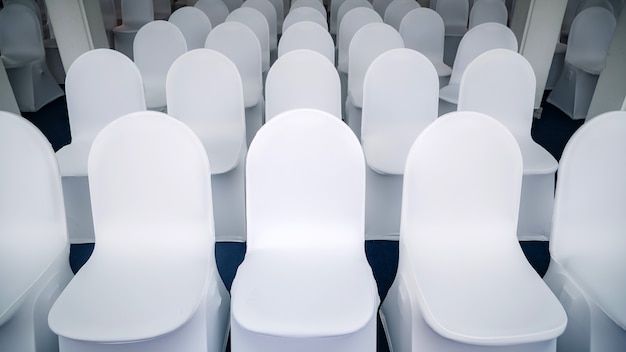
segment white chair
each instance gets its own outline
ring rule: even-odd
[[[335,49],[333,40],[329,32],[316,23],[309,21],[303,21],[291,25],[283,34],[278,44],[278,58],[294,50],[303,49],[307,49],[315,51],[321,54],[329,60],[334,67],[335,61]]]
[[[231,346],[233,352],[256,351],[353,351],[374,352],[376,348],[376,318],[379,301],[377,287],[365,255],[363,228],[364,218],[365,172],[363,156],[359,143],[346,125],[335,116],[316,110],[305,109],[286,112],[273,118],[260,130],[249,151],[246,169],[246,191],[248,222],[248,238],[246,255],[236,274],[231,291]]]
[[[154,16],[155,20],[167,20],[171,14],[172,8],[172,4],[170,0],[153,0],[153,2]]]
[[[49,327],[59,335],[60,352],[87,351],[224,351],[228,329],[229,297],[218,273],[214,255],[214,238],[210,169],[204,148],[192,130],[184,124],[160,112],[145,111],[126,115],[105,127],[95,140],[89,156],[89,179],[97,243],[92,255],[52,306],[49,316]]]
[[[133,58],[133,44],[134,38],[138,30],[144,25],[154,20],[154,15],[153,0],[121,0],[121,6],[122,24],[113,28],[114,42],[114,48],[127,56],[132,60]]]
[[[165,85],[167,73],[172,63],[181,55],[187,51],[186,41],[184,36],[177,26],[169,22],[161,20],[156,20],[145,25],[138,31],[135,39],[133,48],[134,54],[134,61],[141,73],[144,86],[144,91],[147,109],[166,112],[166,98]]]
[[[60,97],[64,94],[47,66],[41,28],[39,20],[31,9],[21,4],[10,4],[0,11],[0,58],[4,66],[20,111],[28,112],[37,111],[46,104]]]
[[[341,25],[337,34],[337,68],[339,72],[347,74],[348,70],[349,56],[349,46],[356,32],[367,24],[374,23],[383,23],[382,17],[372,9],[366,6],[359,6],[353,8],[342,17]]]
[[[366,181],[366,201],[365,234],[367,240],[397,240],[400,232],[400,213],[402,193],[402,176],[407,155],[411,146],[422,130],[437,118],[439,84],[437,75],[433,66],[425,56],[411,49],[401,48],[390,50],[378,56],[370,65],[364,77],[361,140],[367,164]]]
[[[199,137],[203,144],[212,166],[213,204],[215,215],[215,232],[217,241],[245,241],[245,233],[244,162],[247,149],[244,104],[242,82],[237,68],[233,62],[224,55],[216,51],[207,49],[200,49],[187,53],[175,61],[170,70],[167,81],[168,105],[168,114],[184,122],[191,127]]]
[[[244,7],[242,8],[238,8],[231,12],[226,19],[226,22],[232,21],[241,23],[249,27],[256,35],[261,47],[262,61],[262,72],[266,74],[270,66],[270,43],[269,25],[264,15],[259,11],[250,7]]]
[[[328,10],[329,24],[329,31],[331,35],[336,36],[338,32],[337,30],[338,26],[337,16],[339,7],[346,1],[344,0],[330,0],[329,11]],[[382,14],[381,17],[382,19]]]
[[[0,280],[2,284],[0,291],[0,351],[46,352],[58,351],[57,336],[47,327],[47,315],[51,306],[72,276],[68,261],[69,249],[60,173],[51,145],[38,128],[20,116],[0,110],[0,163],[2,170],[0,177],[0,222],[2,226],[0,233]]]
[[[492,49],[478,56],[467,66],[460,83],[457,110],[481,112],[494,118],[505,125],[515,137],[521,149],[523,162],[523,176],[517,233],[519,241],[548,241],[550,237],[550,226],[554,202],[555,173],[558,167],[557,160],[546,150],[532,139],[531,132],[536,84],[534,70],[527,60],[519,54],[507,49]]]
[[[243,85],[243,91],[244,105],[246,109],[245,114],[245,121],[247,141],[249,145],[257,130],[262,126],[264,119],[264,102],[262,74],[262,62],[260,45],[256,36],[252,30],[245,25],[238,22],[225,22],[212,30],[207,37],[205,44],[206,48],[215,50],[223,54],[231,60],[236,66],[240,75]]]
[[[556,339],[565,329],[567,317],[558,300],[527,261],[519,245],[515,232],[522,179],[522,156],[514,137],[502,124],[482,113],[463,111],[441,116],[421,133],[409,152],[404,175],[398,269],[395,279],[382,305],[381,314],[393,351],[550,351],[556,351]]]
[[[484,23],[473,28],[464,35],[458,48],[458,53],[455,59],[448,85],[445,86],[440,89],[440,97],[439,116],[456,109],[456,105],[458,102],[459,87],[461,79],[467,66],[479,55],[489,50],[499,48],[508,49],[517,52],[518,48],[517,40],[514,33],[507,27],[498,23]]]
[[[72,142],[58,150],[56,154],[63,179],[63,185],[69,235],[71,243],[93,243],[94,239],[87,175],[87,158],[92,143],[97,134],[108,124],[119,117],[132,112],[147,110],[141,73],[132,61],[117,51],[109,49],[96,49],[85,53],[75,60],[68,71],[66,81],[67,104]]]
[[[502,24],[506,26],[508,21],[508,12],[505,3],[501,0],[478,0],[472,7],[469,14],[469,21],[468,28],[472,28],[480,24],[490,22],[494,22]]]
[[[468,0],[442,0],[437,2],[436,0],[435,11],[439,13],[444,22],[445,28],[445,33],[444,62],[450,66],[454,63],[459,44],[468,29],[469,7]]]
[[[169,18],[168,21],[176,25],[182,32],[186,40],[188,50],[203,48],[206,38],[213,27],[209,19],[203,11],[197,8],[189,6],[186,7],[182,7],[173,12]]]
[[[363,84],[366,73],[371,63],[381,54],[389,50],[399,48],[403,48],[404,44],[401,36],[394,28],[387,24],[381,23],[371,23],[362,27],[354,36],[350,44],[347,89],[347,97],[345,101],[345,113],[344,118],[346,122],[360,139],[361,127],[361,111],[363,104]]]
[[[568,326],[556,345],[559,351],[622,351],[626,349],[626,301],[622,291],[626,285],[625,259],[626,239],[626,223],[623,215],[626,210],[626,186],[623,181],[626,177],[626,166],[620,161],[626,148],[626,111],[614,111],[602,114],[587,122],[570,138],[560,160],[550,247],[551,261],[544,279],[562,303],[568,315]]]
[[[283,33],[292,25],[299,22],[306,21],[310,21],[318,24],[324,28],[328,33],[328,26],[327,22],[326,17],[322,15],[319,11],[311,7],[305,6],[300,7],[292,8],[287,15],[283,23]],[[311,0],[314,2],[318,2],[318,0]]]
[[[220,24],[224,22],[227,17],[229,13],[228,7],[226,5],[222,0],[199,0],[195,3],[194,7],[199,9],[203,11],[207,16],[213,28]]]
[[[393,0],[387,7],[383,17],[384,22],[390,25],[399,31],[400,25],[402,20],[407,13],[414,9],[421,8],[420,4],[414,0]]]
[[[383,18],[387,7],[393,1],[391,0],[374,0],[372,1],[373,9]]]
[[[277,56],[277,44],[278,40],[277,19],[277,15],[276,10],[272,3],[267,0],[245,0],[241,7],[250,7],[259,11],[264,15],[268,23],[269,29],[270,60],[270,66],[275,60]]]
[[[344,17],[347,13],[356,8],[363,7],[373,10],[372,4],[368,0],[362,1],[364,0],[346,0],[337,8],[336,23],[336,30],[335,34],[337,35],[337,47],[339,46],[338,42],[339,40],[340,28]],[[382,16],[378,15],[381,19],[382,22]],[[332,29],[332,21],[330,28]],[[331,16],[331,22],[332,18]]]
[[[326,22],[326,27],[328,27],[327,20],[327,13],[326,9],[324,5],[321,1],[317,0],[296,0],[292,2],[290,7],[289,12],[303,7],[312,8],[319,12],[324,19],[325,24]]]
[[[242,0],[224,0],[224,2],[230,12],[232,12],[237,9],[240,8],[243,2]]]
[[[265,96],[266,100],[265,107],[265,115],[266,121],[288,110],[305,108],[321,110],[335,116],[341,120],[341,88],[338,73],[332,62],[320,53],[305,49],[297,49],[279,57],[269,72],[266,83]]]
[[[277,33],[279,36],[282,32],[282,28],[284,19],[286,12],[286,10],[284,6],[283,0],[269,0],[269,1],[273,6],[276,12],[277,20]]]
[[[565,55],[565,60],[562,72],[552,91],[546,100],[561,110],[572,119],[585,119],[594,93],[598,78],[603,68],[607,53],[612,40],[616,24],[615,16],[608,10],[601,7],[591,7],[578,14],[572,23]]]
[[[424,7],[415,9],[408,12],[403,18],[399,28],[399,32],[402,37],[406,47],[418,51],[427,57],[435,67],[439,78],[439,84],[440,88],[448,84],[450,76],[452,72],[452,68],[444,63],[443,59],[444,53],[444,40],[445,36],[443,20],[437,12],[429,8]]]

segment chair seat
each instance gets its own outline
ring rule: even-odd
[[[592,247],[595,254],[588,250],[570,255],[572,261],[565,258],[560,263],[567,272],[573,277],[575,282],[584,290],[606,315],[610,317],[617,325],[626,330],[626,296],[623,292],[626,288],[626,275],[623,264],[623,259],[621,253],[626,245],[623,240],[622,246],[604,246],[604,248]],[[587,229],[581,230],[591,235],[603,229]]]
[[[390,127],[387,131],[370,135],[362,135],[362,143],[364,152],[368,166],[378,173],[383,174],[403,175],[404,171],[405,162],[411,146],[417,137],[415,131],[408,130],[402,126],[398,126],[395,128]],[[406,153],[398,153],[398,151],[403,151]]]
[[[573,66],[593,75],[599,75],[604,67],[604,60],[598,60],[597,55],[577,55],[579,56],[567,58],[567,61]]]
[[[57,158],[62,176],[87,176],[87,162],[90,149],[91,140],[78,139],[71,142],[71,143],[63,147],[56,152]]]
[[[5,67],[6,68],[11,69],[9,68],[23,67],[29,64],[35,63],[41,60],[39,53],[35,53],[31,51],[24,50],[20,52],[12,52],[10,57],[5,56],[1,56],[2,61]],[[24,49],[29,49],[25,47]]]
[[[520,141],[518,138],[518,141],[522,154],[524,166],[524,175],[536,175],[547,174],[556,172],[558,165],[557,161],[548,151],[532,140]]]
[[[379,301],[376,287],[369,265],[359,256],[346,256],[344,250],[340,257],[327,256],[327,251],[323,252],[325,256],[320,262],[319,252],[304,250],[290,252],[274,250],[259,251],[251,255],[247,255],[243,264],[239,267],[233,289],[237,294],[233,294],[232,308],[232,316],[241,326],[255,333],[298,338],[309,338],[333,336],[349,334],[361,329],[375,317]],[[255,276],[260,272],[271,273],[272,281],[263,280]]]
[[[111,342],[127,342],[151,339],[175,330],[191,319],[206,294],[210,276],[208,258],[201,254],[205,248],[198,248],[197,253],[177,253],[172,247],[167,250],[151,248],[158,257],[147,261],[148,252],[139,256],[135,253],[120,253],[119,249],[108,257],[115,260],[93,258],[100,252],[96,251],[70,283],[51,309],[49,317],[49,325],[56,334],[71,339],[104,343]]]
[[[446,86],[441,88],[439,93],[439,97],[440,99],[454,104],[458,104],[458,98],[460,85],[458,84],[450,84]]]
[[[415,248],[413,269],[415,273],[420,294],[418,303],[428,324],[440,335],[459,342],[480,345],[505,345],[536,342],[548,340],[558,337],[564,330],[567,322],[567,317],[557,299],[532,268],[527,263],[516,241],[511,241],[507,238],[502,238],[502,242],[493,247],[508,250],[492,252],[487,255],[483,252],[471,248],[482,242],[479,238],[493,236],[486,234],[467,234],[467,240],[454,243],[444,240],[437,242],[437,233],[433,230],[431,234],[436,239],[431,241],[436,246],[441,246],[441,250]],[[456,252],[446,257],[439,254],[443,252]],[[449,258],[458,258],[454,263],[449,262]],[[494,229],[489,231],[508,232],[501,229]],[[487,310],[492,313],[484,314]],[[431,268],[438,268],[435,272]]]
[[[446,77],[451,75],[452,73],[452,68],[446,64],[441,60],[430,60],[433,65],[434,66],[439,77]]]
[[[135,33],[142,27],[139,25],[135,25],[124,24],[117,26],[112,29],[114,33]]]

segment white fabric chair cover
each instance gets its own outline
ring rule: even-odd
[[[324,19],[325,24],[326,22],[326,27],[328,27],[327,18],[327,13],[326,9],[324,5],[321,1],[317,0],[294,0],[291,5],[289,12],[290,12],[299,8],[306,7],[312,8],[319,12]],[[284,29],[284,23],[283,26]]]
[[[444,55],[444,40],[445,36],[443,20],[437,12],[429,8],[424,7],[415,9],[408,12],[403,18],[399,28],[399,32],[402,37],[406,47],[418,51],[427,57],[435,67],[439,78],[439,86],[442,87],[448,84],[449,78],[452,72],[452,68],[444,63],[443,59]]]
[[[366,183],[366,203],[365,232],[367,240],[398,240],[400,228],[400,213],[402,193],[402,176],[407,155],[412,144],[422,130],[437,118],[438,98],[438,79],[435,69],[425,56],[411,49],[400,48],[390,50],[378,56],[371,64],[364,78],[361,140],[367,164]]]
[[[168,114],[186,123],[199,137],[203,144],[212,166],[213,197],[216,237],[218,241],[245,241],[244,170],[243,162],[247,151],[246,139],[245,112],[241,77],[236,65],[225,55],[217,51],[208,49],[200,49],[187,53],[175,61],[168,74],[167,84],[168,102]],[[215,28],[223,28],[229,24],[225,23]]]
[[[155,20],[167,20],[171,14],[172,8],[171,4],[172,5],[170,0],[153,0],[154,16]]]
[[[121,53],[110,49],[95,49],[85,53],[75,60],[68,71],[65,86],[70,127],[72,139],[71,143],[58,150],[56,154],[63,179],[63,185],[69,235],[71,243],[88,243],[94,241],[91,205],[87,180],[87,158],[92,143],[97,134],[110,122],[131,112],[146,110],[146,103],[141,73],[135,64]]]
[[[249,27],[256,35],[261,47],[262,61],[262,70],[265,74],[269,70],[270,64],[270,43],[269,25],[264,15],[259,11],[250,7],[245,7],[241,8],[237,8],[230,13],[226,19],[226,22],[232,21],[241,23]]]
[[[562,303],[568,315],[568,326],[558,341],[559,351],[623,351],[626,347],[626,301],[623,290],[626,285],[625,259],[626,239],[626,223],[623,215],[626,210],[626,165],[621,160],[626,150],[626,111],[615,111],[602,114],[587,122],[571,137],[564,150],[560,163],[550,245],[551,261],[544,279]]]
[[[478,0],[472,7],[470,11],[468,28],[472,28],[480,24],[490,22],[494,22],[502,24],[506,26],[508,19],[508,12],[505,3],[501,0]]]
[[[39,20],[34,12],[26,6],[21,4],[10,4],[0,11],[0,55],[20,111],[28,112],[37,111],[46,104],[60,97],[64,94],[52,75],[47,65],[41,27]]]
[[[445,25],[445,31],[446,35],[459,36],[463,36],[467,30],[469,14],[469,4],[468,0],[438,0],[436,3],[435,11],[439,13],[443,20]]]
[[[283,0],[269,0],[269,1],[273,6],[276,12],[277,20],[277,34],[281,34],[283,25],[284,18],[287,12],[285,7],[284,6]]]
[[[213,28],[220,24],[224,22],[227,17],[229,13],[228,7],[226,5],[222,0],[198,0],[193,6],[201,10],[206,14],[209,19]]]
[[[318,24],[310,21],[303,21],[291,25],[283,34],[278,44],[278,58],[289,52],[298,49],[307,49],[315,51],[326,57],[334,67],[335,61],[335,49],[333,40],[329,32]]]
[[[324,28],[328,33],[328,26],[327,21],[325,16],[320,13],[317,9],[307,6],[301,6],[295,8],[292,6],[283,23],[283,33],[292,25],[299,22],[306,21],[310,21],[318,24]],[[311,1],[319,3],[318,0],[313,0]],[[297,2],[301,4],[302,0]]]
[[[591,7],[578,14],[572,23],[565,55],[565,63],[559,79],[548,97],[547,101],[561,110],[572,119],[585,119],[588,111],[598,78],[603,68],[607,53],[612,40],[616,24],[615,18],[609,10],[601,7]]]
[[[365,170],[363,156],[359,143],[346,125],[334,116],[318,110],[304,109],[289,111],[275,117],[262,128],[251,146],[247,161],[246,192],[249,236],[245,258],[239,267],[231,291],[232,300],[231,319],[231,346],[233,352],[256,351],[376,351],[376,317],[379,301],[376,284],[365,255],[363,230],[364,216]]]
[[[265,98],[266,96],[265,113],[266,121],[288,110],[308,108],[324,111],[341,119],[341,97],[339,76],[335,67],[325,56],[315,51],[304,49],[297,49],[279,57],[270,70],[266,81]]]
[[[264,98],[263,94],[262,65],[261,51],[258,39],[252,30],[247,26],[237,22],[225,22],[212,30],[209,34],[204,47],[215,50],[225,55],[236,65],[243,83],[243,89],[244,105],[246,109],[246,131],[248,146],[256,132],[263,125]]]
[[[347,82],[347,97],[345,101],[345,114],[344,118],[356,135],[360,138],[361,128],[361,111],[363,103],[363,84],[366,73],[371,63],[381,54],[389,50],[399,48],[403,48],[404,44],[401,36],[394,28],[387,24],[383,23],[371,23],[365,25],[355,33],[349,48],[349,62]]]
[[[502,124],[481,113],[464,111],[440,117],[422,132],[409,152],[404,177],[398,272],[382,306],[382,318],[394,351],[556,351],[556,339],[565,329],[567,317],[557,299],[529,264],[520,247],[515,233],[522,180],[522,156],[514,137]]]
[[[133,58],[133,44],[136,33],[142,26],[154,20],[154,15],[153,0],[121,0],[121,6],[122,24],[113,28],[114,40],[114,48],[127,56],[132,60]]]
[[[176,25],[182,32],[186,40],[188,50],[198,49],[203,47],[207,36],[213,27],[207,15],[201,10],[197,8],[189,6],[182,7],[173,12],[169,18],[168,21]]]
[[[245,0],[241,7],[250,7],[255,9],[261,12],[265,17],[268,23],[269,29],[270,58],[270,66],[275,60],[277,52],[278,33],[277,26],[277,13],[275,8],[270,1],[266,0]]]
[[[341,33],[340,28],[342,24],[344,18],[347,13],[356,8],[364,7],[373,10],[373,6],[371,4],[368,0],[362,1],[364,0],[345,0],[337,10],[336,28],[337,44],[338,51],[339,49],[339,38]],[[372,15],[368,15],[364,14],[368,18],[372,18]],[[382,16],[379,16],[382,23]]]
[[[414,9],[421,8],[420,4],[414,0],[393,0],[387,7],[383,17],[384,22],[399,30],[401,22],[404,16],[409,12]]]
[[[353,8],[342,17],[341,25],[337,34],[337,67],[339,72],[348,73],[349,51],[349,47],[355,33],[365,25],[371,23],[383,23],[383,18],[372,9],[366,6],[359,6]],[[347,1],[345,4],[350,4]]]
[[[332,35],[336,36],[338,33],[337,28],[338,30],[338,23],[337,19],[338,11],[339,7],[346,1],[344,0],[330,0],[329,11],[329,31]],[[382,14],[381,17],[382,19]]]
[[[49,325],[59,336],[60,352],[75,351],[223,351],[228,328],[229,297],[218,273],[214,255],[213,208],[211,198],[211,183],[209,163],[202,145],[191,129],[184,124],[160,112],[146,111],[127,115],[108,125],[96,138],[89,156],[89,179],[97,241],[93,254],[62,293],[50,310]]]
[[[533,68],[523,56],[508,49],[494,49],[481,54],[468,65],[462,78],[459,90],[458,110],[479,112],[489,115],[505,125],[515,137],[522,152],[524,177],[523,177],[518,225],[518,239],[524,241],[534,240],[545,241],[549,240],[554,198],[555,175],[558,165],[556,159],[546,150],[532,139],[531,132],[536,82]]]
[[[499,48],[508,49],[516,52],[518,49],[518,44],[514,33],[507,27],[498,23],[484,23],[473,28],[466,33],[460,43],[458,48],[458,52],[452,67],[452,72],[450,77],[449,84],[440,89],[440,102],[439,115],[455,110],[458,99],[459,84],[466,68],[477,56],[489,50]]]
[[[187,51],[187,44],[184,36],[177,26],[172,23],[161,20],[156,20],[145,25],[138,31],[135,39],[133,48],[134,54],[134,61],[141,73],[144,86],[144,90],[146,101],[146,107],[151,110],[166,111],[166,95],[165,86],[167,73],[172,63],[181,55]]]
[[[0,283],[0,351],[43,352],[58,351],[57,337],[47,326],[47,317],[50,307],[72,277],[68,261],[69,247],[60,174],[54,152],[49,142],[39,129],[21,116],[4,111],[0,111],[0,191],[0,224]]]

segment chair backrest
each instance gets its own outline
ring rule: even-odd
[[[462,111],[474,111],[483,113],[494,118],[505,125],[513,134],[520,143],[528,143],[532,141],[530,132],[532,126],[536,80],[533,68],[523,56],[513,51],[506,49],[492,49],[478,56],[467,66],[460,83],[457,110]]]
[[[343,18],[337,36],[337,67],[339,71],[348,73],[349,55],[349,46],[356,32],[368,23],[382,23],[383,21],[381,16],[372,9],[367,7],[359,7],[351,9]]]
[[[312,8],[319,12],[322,17],[324,18],[324,22],[327,23],[327,14],[326,9],[324,5],[321,1],[317,0],[294,0],[290,7],[289,13],[296,9],[304,7],[308,8]],[[325,25],[328,27],[328,24]]]
[[[362,27],[354,36],[350,44],[349,53],[348,84],[348,96],[353,105],[359,108],[363,105],[363,83],[365,75],[371,63],[381,54],[389,50],[399,48],[403,48],[404,44],[401,35],[392,27],[383,23],[371,23]]]
[[[241,23],[249,27],[256,35],[261,47],[262,63],[262,71],[266,73],[270,66],[270,42],[269,25],[264,15],[256,9],[249,7],[244,7],[233,10],[226,19],[226,22],[232,21]]]
[[[191,50],[204,47],[205,40],[208,34],[212,29],[212,25],[209,19],[203,11],[197,8],[189,6],[182,7],[173,12],[169,18],[168,21],[176,25],[182,32],[186,40],[188,50]]]
[[[378,173],[400,175],[404,173],[405,162],[410,148],[417,137],[438,115],[438,104],[439,82],[437,73],[428,58],[413,49],[400,48],[387,51],[378,56],[370,65],[365,75],[363,86],[363,101],[361,139],[367,164]]]
[[[508,11],[504,2],[500,0],[478,0],[472,7],[470,11],[468,28],[472,28],[480,24],[490,22],[494,22],[507,25],[508,17]]]
[[[187,51],[187,44],[184,36],[177,26],[169,22],[161,20],[156,20],[145,25],[137,32],[133,45],[134,61],[142,75],[146,100],[146,106],[149,108],[155,108],[164,107],[166,104],[165,84],[167,73],[172,63],[181,55]]]
[[[223,54],[217,51],[208,49],[197,49],[181,56],[173,63],[168,74],[166,83],[168,110],[168,114],[186,123],[199,137],[203,144],[212,166],[212,174],[220,174],[231,170],[237,166],[243,149],[245,145],[245,113],[242,83],[239,72],[233,62]]]
[[[240,8],[243,2],[243,0],[224,0],[224,2],[230,12],[232,12],[237,9]]]
[[[320,53],[305,49],[298,49],[281,56],[274,64],[267,75],[265,94],[266,121],[288,110],[307,108],[324,111],[341,119],[341,87],[338,72],[332,63]]]
[[[303,6],[301,7],[292,8],[287,15],[283,23],[283,33],[292,25],[299,22],[305,21],[309,21],[314,22],[318,24],[328,31],[328,25],[325,17],[317,10],[311,7],[307,6]],[[318,0],[311,0],[314,2],[318,2]]]
[[[469,14],[469,4],[468,0],[437,0],[435,9],[443,19],[445,26],[446,35],[463,35],[467,29]]]
[[[508,49],[517,52],[518,48],[518,43],[514,33],[507,27],[498,23],[484,23],[473,28],[468,31],[461,40],[458,49],[452,69],[453,69],[450,79],[450,84],[459,84],[462,76],[467,66],[473,60],[479,55],[489,50],[499,48]]]
[[[622,162],[626,148],[626,111],[613,111],[600,115],[585,123],[569,140],[560,159],[550,242],[550,250],[551,258],[561,264],[584,289],[589,297],[618,327],[626,326],[626,313],[624,309],[624,297],[621,291],[626,282],[624,271],[626,264],[626,219],[623,215],[626,211],[626,163]],[[607,277],[606,273],[607,269],[612,271]]]
[[[273,4],[267,0],[245,0],[241,7],[250,7],[256,9],[262,13],[265,17],[268,23],[269,29],[269,35],[270,51],[275,50],[277,47],[278,34],[277,25],[277,13],[275,8]]]
[[[153,0],[121,0],[121,8],[122,24],[129,27],[138,29],[145,24],[154,20],[154,13]]]
[[[198,0],[193,6],[201,10],[206,14],[209,19],[213,28],[220,24],[224,22],[229,13],[228,7],[226,5],[222,0]]]
[[[409,248],[422,248],[429,243],[467,243],[469,239],[498,246],[503,243],[517,243],[516,229],[518,218],[522,176],[522,157],[520,149],[515,139],[505,126],[484,114],[467,111],[457,111],[439,117],[418,136],[408,155],[404,177],[402,203],[400,240]]]
[[[418,51],[423,54],[433,62],[443,63],[445,29],[443,21],[437,12],[429,8],[416,8],[408,12],[403,18],[399,28],[399,32],[402,37],[406,47]]]
[[[614,111],[602,114],[585,123],[569,140],[563,152],[559,165],[550,243],[550,253],[557,261],[573,254],[584,253],[595,255],[602,252],[597,250],[611,248],[624,250],[626,243],[624,234],[626,229],[626,219],[623,215],[626,211],[626,164],[622,162],[626,147],[626,111]]]
[[[72,143],[79,141],[92,141],[101,130],[112,121],[128,113],[145,110],[146,106],[142,77],[140,72],[135,63],[123,54],[112,49],[94,49],[83,54],[74,61],[67,72],[65,86],[69,119],[72,137]]]
[[[393,0],[387,7],[383,17],[384,22],[399,30],[400,25],[402,20],[407,13],[412,10],[421,7],[417,1],[413,0]]]
[[[393,0],[373,0],[372,4],[375,11],[382,17],[384,17],[384,16],[386,9],[392,1]]]
[[[205,44],[205,48],[216,50],[226,56],[236,65],[243,83],[243,89],[244,103],[246,107],[251,107],[258,104],[262,96],[263,87],[262,78],[262,65],[261,50],[259,42],[256,36],[252,30],[244,24],[237,22],[225,22],[213,29],[207,37]]]
[[[269,1],[273,6],[276,12],[277,20],[277,32],[278,34],[282,33],[282,29],[284,18],[286,14],[286,10],[284,6],[283,0],[269,0]]]
[[[616,20],[612,13],[607,9],[600,7],[592,7],[586,9],[581,12],[574,18],[569,34],[567,49],[565,56],[565,61],[571,63],[581,61],[585,63],[585,71],[590,71],[599,74],[603,67],[610,44],[612,40],[616,25]]]
[[[610,1],[606,0],[585,0],[581,2],[580,3],[576,9],[576,15],[588,8],[595,7],[600,7],[604,8],[608,10],[613,14],[615,15],[615,10],[613,6]]]
[[[335,62],[335,51],[334,42],[329,32],[316,23],[309,21],[303,21],[291,25],[283,34],[278,45],[278,58],[289,52],[298,49],[309,49],[318,52],[326,57],[334,66]]]
[[[342,22],[345,15],[353,9],[360,7],[365,7],[373,10],[372,4],[368,0],[362,1],[364,0],[345,0],[337,10],[336,29],[336,34],[339,35]],[[381,20],[382,22],[382,16],[380,16]]]
[[[347,125],[335,116],[316,110],[305,109],[289,111],[273,118],[258,131],[250,147],[246,163],[247,245],[248,251],[286,246],[306,247],[331,245],[335,248],[351,247],[363,251],[364,233],[365,165],[361,147],[356,137]]]
[[[0,192],[0,255],[2,262],[0,269],[0,280],[4,283],[0,293],[0,326],[9,319],[14,306],[24,294],[41,276],[51,263],[68,244],[65,212],[60,173],[53,149],[48,140],[37,127],[21,116],[4,111],[0,111]]]
[[[26,6],[21,4],[13,4],[7,6],[0,11],[0,53],[5,67],[11,67],[20,66],[36,60],[43,60],[45,57],[45,53],[40,23],[33,11]]]
[[[202,145],[192,130],[183,123],[160,112],[146,111],[127,115],[111,123],[95,138],[89,157],[89,184],[96,238],[99,248],[95,251],[120,250],[120,246],[131,253],[147,246],[155,246],[154,251],[163,254],[169,251],[176,252],[183,248],[203,252],[205,248],[212,249],[214,245],[213,214],[210,166]],[[213,250],[205,254],[209,258],[213,257]]]

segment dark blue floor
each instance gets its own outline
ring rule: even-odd
[[[553,106],[544,102],[542,117],[533,121],[532,134],[533,138],[559,160],[566,143],[583,121],[574,121]],[[35,113],[23,113],[25,117],[38,126],[49,139],[54,149],[57,150],[71,141],[66,104],[64,97],[54,101]],[[398,260],[398,241],[366,241],[365,248],[367,257],[378,285],[381,301],[383,300],[395,276]],[[218,242],[215,247],[216,260],[219,272],[227,288],[230,289],[235,273],[245,254],[245,243],[229,242]],[[545,274],[549,264],[550,256],[547,242],[530,242],[520,242],[520,244],[525,254],[530,263],[540,275]],[[70,264],[75,273],[87,261],[94,248],[93,244],[71,245]],[[387,352],[388,348],[383,330],[379,322],[378,347],[378,352]]]

